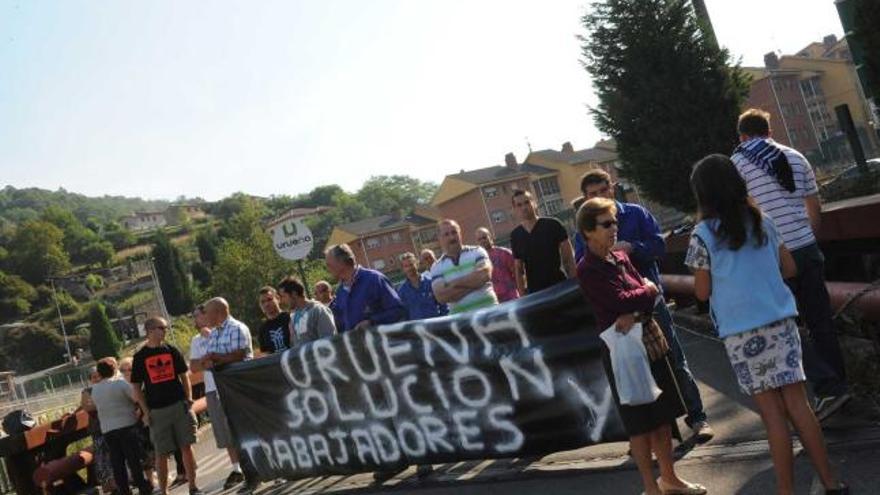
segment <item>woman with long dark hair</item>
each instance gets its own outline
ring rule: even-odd
[[[748,195],[745,183],[728,157],[716,154],[705,157],[694,165],[690,181],[699,208],[700,220],[693,232],[685,262],[694,272],[696,298],[711,302],[712,316],[742,391],[754,398],[768,434],[768,440],[777,480],[778,494],[794,494],[793,457],[789,423],[794,426],[828,494],[847,494],[848,490],[832,473],[822,432],[807,399],[799,333],[795,320],[797,309],[794,298],[782,278],[794,276],[796,267],[772,220],[764,215]]]

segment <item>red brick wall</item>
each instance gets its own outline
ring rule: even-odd
[[[374,235],[365,235],[351,246],[355,253],[358,263],[366,267],[375,268],[375,261],[382,259],[386,265],[380,270],[387,274],[400,270],[399,256],[407,251],[417,253],[408,226],[396,230]],[[378,239],[379,243],[377,247],[371,247],[369,239]],[[399,239],[394,239],[395,234],[399,234]]]
[[[495,232],[495,237],[505,243],[510,233],[519,223],[513,213],[511,200],[514,188],[526,189],[534,193],[528,180],[523,178],[495,184],[473,190],[461,196],[457,197],[438,206],[443,217],[456,220],[461,225],[463,241],[467,244],[476,244],[474,233],[477,227],[485,227]],[[482,191],[490,187],[495,187],[495,197],[485,197],[485,206],[481,197]],[[499,223],[493,223],[491,216],[493,212],[503,212],[503,220]]]

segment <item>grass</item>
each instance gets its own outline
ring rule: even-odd
[[[137,292],[129,296],[117,303],[117,307],[122,314],[130,314],[132,310],[145,304],[153,300],[155,296],[152,290],[147,289],[142,291]]]

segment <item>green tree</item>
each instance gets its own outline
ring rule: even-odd
[[[581,38],[584,65],[592,78],[600,103],[592,111],[597,127],[615,139],[623,166],[622,175],[630,179],[649,197],[663,204],[687,211],[693,211],[695,205],[688,183],[692,164],[709,153],[730,153],[737,142],[736,121],[748,89],[747,77],[737,65],[732,65],[727,51],[718,48],[707,38],[687,0],[606,0],[593,3],[590,11],[582,20],[588,35]]]
[[[855,35],[863,50],[864,58],[864,72],[866,79],[867,91],[876,104],[880,105],[880,30],[876,27],[880,26],[880,3],[874,0],[858,0],[855,10],[856,14],[854,18]]]
[[[216,263],[217,257],[217,251],[219,243],[219,239],[215,231],[211,226],[207,226],[198,230],[195,239],[195,243],[199,254],[199,258],[204,265],[212,266]]]
[[[158,280],[163,294],[167,310],[173,315],[183,314],[191,310],[193,306],[193,297],[192,288],[179,251],[161,230],[156,234],[152,252]]]
[[[69,258],[63,247],[62,242],[64,235],[60,229],[48,222],[33,220],[20,225],[10,243],[7,264],[13,272],[32,284],[44,282],[47,278],[59,275],[70,268]]]
[[[109,265],[115,253],[112,244],[106,241],[101,241],[99,240],[84,247],[80,254],[80,261],[89,265],[98,265],[105,267]]]
[[[103,228],[103,238],[112,244],[113,248],[117,250],[123,249],[131,246],[135,244],[136,240],[135,236],[130,232],[122,227],[118,222],[113,221],[105,224]]]
[[[92,264],[96,253],[95,244],[100,242],[100,238],[97,233],[88,228],[69,211],[55,205],[51,205],[43,211],[41,218],[61,229],[64,234],[63,243],[65,249],[74,262]]]
[[[374,176],[367,180],[356,194],[356,198],[371,209],[373,215],[391,214],[395,213],[408,214],[417,204],[426,204],[437,189],[437,184],[422,181],[408,176],[399,175],[391,176]]]
[[[89,344],[92,356],[96,360],[105,357],[119,357],[119,351],[123,347],[113,328],[106,313],[104,305],[100,302],[96,302],[89,308],[89,321],[90,333]]]
[[[30,313],[32,305],[38,298],[38,294],[36,289],[21,278],[15,275],[10,275],[0,271],[0,321],[20,318]]]
[[[35,325],[27,325],[10,329],[6,334],[3,340],[3,345],[0,349],[0,362],[4,362],[4,367],[11,368],[20,373],[27,373],[40,370],[63,363],[65,359],[66,348],[62,336],[57,332],[51,329]]]

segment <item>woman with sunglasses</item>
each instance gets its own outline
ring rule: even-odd
[[[598,330],[615,326],[616,331],[626,335],[638,320],[648,324],[659,291],[656,285],[638,273],[625,252],[611,250],[617,241],[616,205],[612,199],[595,198],[587,201],[579,208],[576,219],[578,230],[584,237],[587,249],[577,268],[578,280],[587,300],[592,305]],[[673,464],[672,441],[673,430],[678,437],[676,419],[685,414],[685,407],[668,362],[668,347],[658,343],[660,351],[653,353],[650,366],[653,378],[662,392],[654,402],[640,405],[621,405],[616,387],[608,350],[603,355],[603,362],[617,408],[630,439],[631,452],[640,473],[646,495],[671,494],[701,495],[708,492],[703,486],[685,481],[676,474]],[[661,476],[655,481],[651,456],[652,451],[656,456]]]

